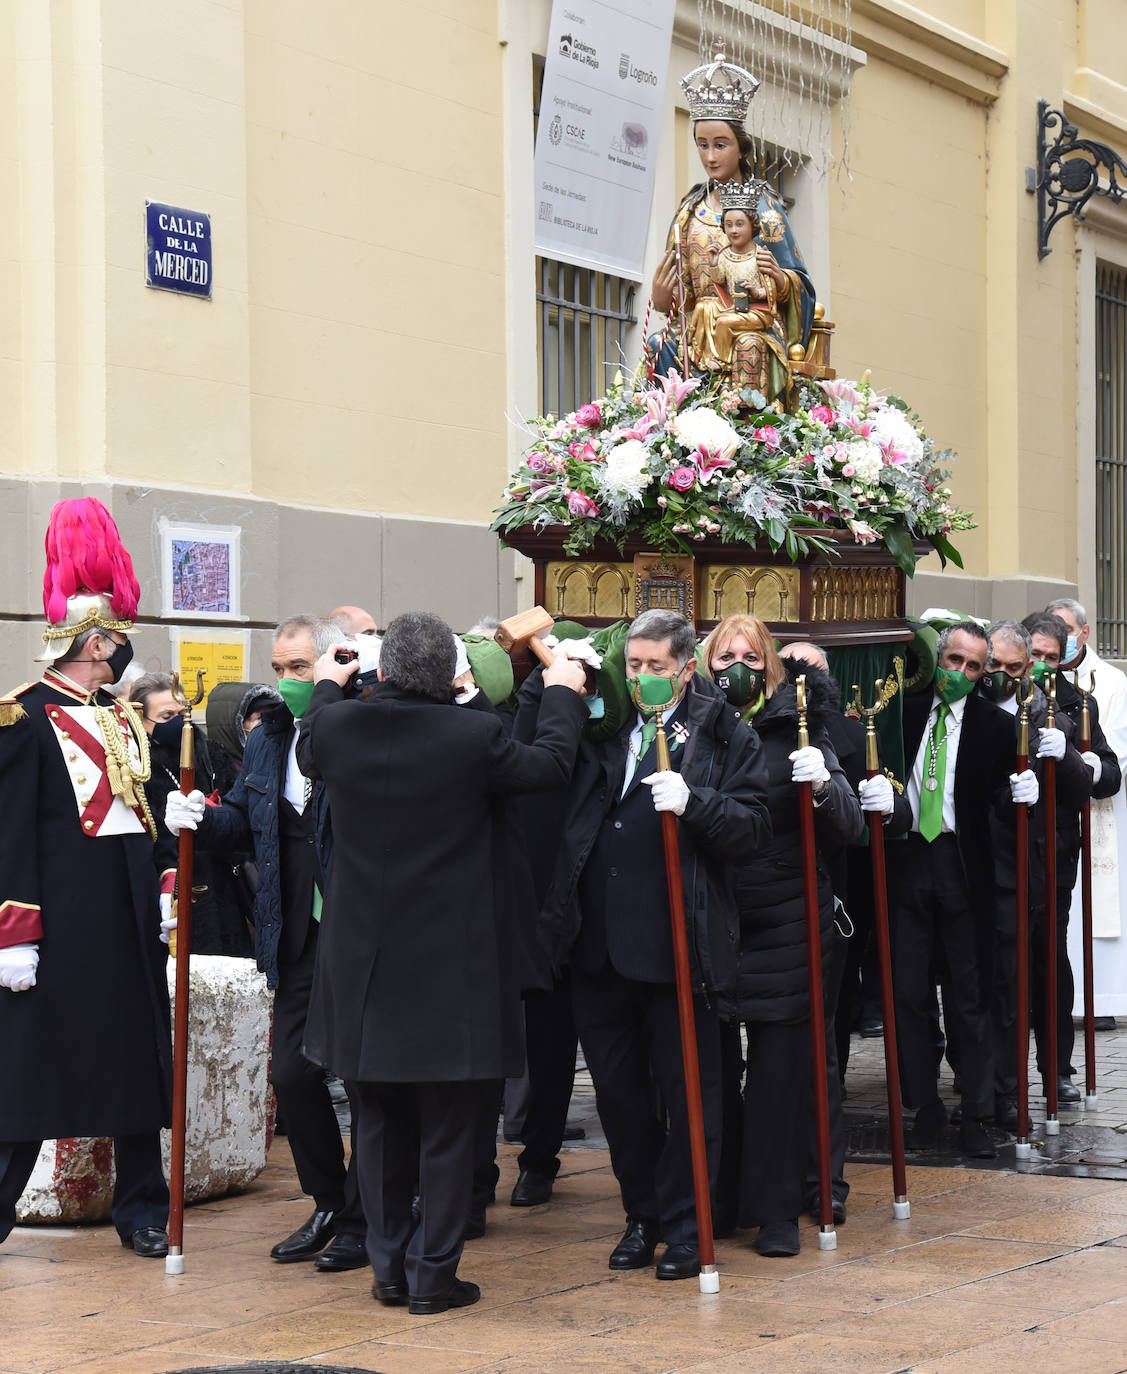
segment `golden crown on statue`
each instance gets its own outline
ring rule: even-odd
[[[682,78],[681,84],[693,121],[720,120],[742,123],[746,118],[748,107],[760,84],[759,80],[746,69],[725,60],[722,49],[719,45],[713,61],[698,67]]]

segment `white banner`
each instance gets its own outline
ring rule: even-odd
[[[536,212],[536,252],[542,256],[640,281],[652,195],[676,0],[554,0],[547,47],[535,156]]]

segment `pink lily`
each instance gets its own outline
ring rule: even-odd
[[[683,381],[676,369],[672,369],[662,380],[662,385],[667,404],[675,408],[679,406],[686,397],[701,384],[701,378],[692,378],[687,381]]]
[[[716,472],[735,466],[734,460],[711,453],[702,446],[698,446],[693,458],[699,472],[701,484],[706,484]]]

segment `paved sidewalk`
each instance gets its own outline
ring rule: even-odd
[[[19,1229],[0,1250],[0,1367],[4,1374],[150,1374],[269,1361],[374,1371],[444,1374],[465,1371],[655,1374],[659,1371],[892,1374],[1026,1374],[1033,1364],[1065,1374],[1114,1374],[1127,1368],[1127,1186],[1111,1180],[1012,1175],[967,1168],[910,1168],[911,1220],[893,1221],[888,1169],[877,1165],[851,1166],[850,1214],[835,1252],[819,1253],[814,1225],[804,1225],[802,1254],[794,1260],[764,1260],[751,1251],[749,1234],[720,1244],[721,1294],[703,1299],[695,1281],[658,1284],[651,1272],[611,1275],[605,1259],[623,1224],[616,1185],[604,1150],[568,1149],[555,1198],[547,1208],[513,1209],[504,1204],[515,1177],[515,1148],[503,1148],[500,1203],[490,1210],[488,1235],[468,1246],[461,1272],[483,1286],[480,1306],[427,1319],[380,1307],[369,1296],[370,1274],[319,1275],[306,1265],[278,1266],[267,1258],[268,1245],[304,1220],[310,1205],[298,1195],[286,1142],[279,1140],[263,1175],[246,1195],[189,1209],[186,1276],[168,1279],[160,1262],[143,1261],[122,1249],[110,1227]]]

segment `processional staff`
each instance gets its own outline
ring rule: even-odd
[[[1015,813],[1016,838],[1015,921],[1016,955],[1015,985],[1016,1008],[1016,1088],[1017,1132],[1016,1155],[1018,1159],[1031,1157],[1028,1070],[1029,1048],[1029,928],[1028,910],[1029,805],[1018,802]],[[1031,678],[1022,680],[1018,690],[1019,711],[1016,769],[1019,776],[1028,770],[1029,739],[1029,710],[1034,694],[1034,683]]]
[[[1057,823],[1056,760],[1048,757],[1044,758],[1045,771],[1045,798],[1044,805],[1045,851],[1044,867],[1045,905],[1044,959],[1045,967],[1044,1020],[1044,1048],[1046,1107],[1045,1135],[1059,1135],[1058,1100],[1058,1074],[1059,1070],[1057,1036],[1058,1009],[1057,1004],[1057,896],[1056,889],[1057,855],[1056,849]],[[1046,728],[1055,730],[1056,692],[1056,672],[1050,675],[1047,683],[1048,709]]]
[[[1092,883],[1091,822],[1091,803],[1089,798],[1081,807],[1081,868],[1085,1073],[1085,1108],[1091,1110],[1098,1106],[1095,1047]],[[1074,675],[1074,683],[1082,699],[1080,743],[1081,751],[1087,754],[1091,749],[1091,723],[1089,697],[1094,693],[1095,673],[1093,669],[1088,691],[1080,687],[1078,670]]]
[[[177,923],[174,935],[176,944],[171,950],[176,959],[175,999],[173,1035],[173,1090],[170,1160],[169,1248],[165,1266],[167,1275],[182,1275],[185,1271],[183,1244],[185,1181],[188,1031],[194,844],[194,830],[185,826],[178,835],[178,867],[175,892]],[[186,797],[195,789],[195,763],[192,707],[203,702],[205,670],[198,670],[196,696],[190,700],[185,697],[178,675],[174,678],[174,690],[186,707],[181,735],[180,790]]]
[[[895,1219],[904,1220],[910,1218],[910,1203],[908,1198],[893,984],[891,961],[883,816],[871,811],[867,816],[873,882],[874,924],[877,946],[883,1021],[883,1033],[890,1148],[894,1189],[893,1214]],[[876,700],[870,709],[863,706],[859,686],[853,686],[855,707],[866,724],[866,776],[870,779],[880,776],[879,755],[875,719],[886,703],[884,694],[885,679],[876,679]]]
[[[808,781],[797,783],[803,866],[807,954],[819,1192],[819,1250],[834,1250],[837,1245],[832,1208],[832,1186],[823,984],[821,952],[821,935],[813,808],[813,783]],[[798,723],[798,745],[801,750],[810,746],[807,721],[806,676],[797,677]]]

